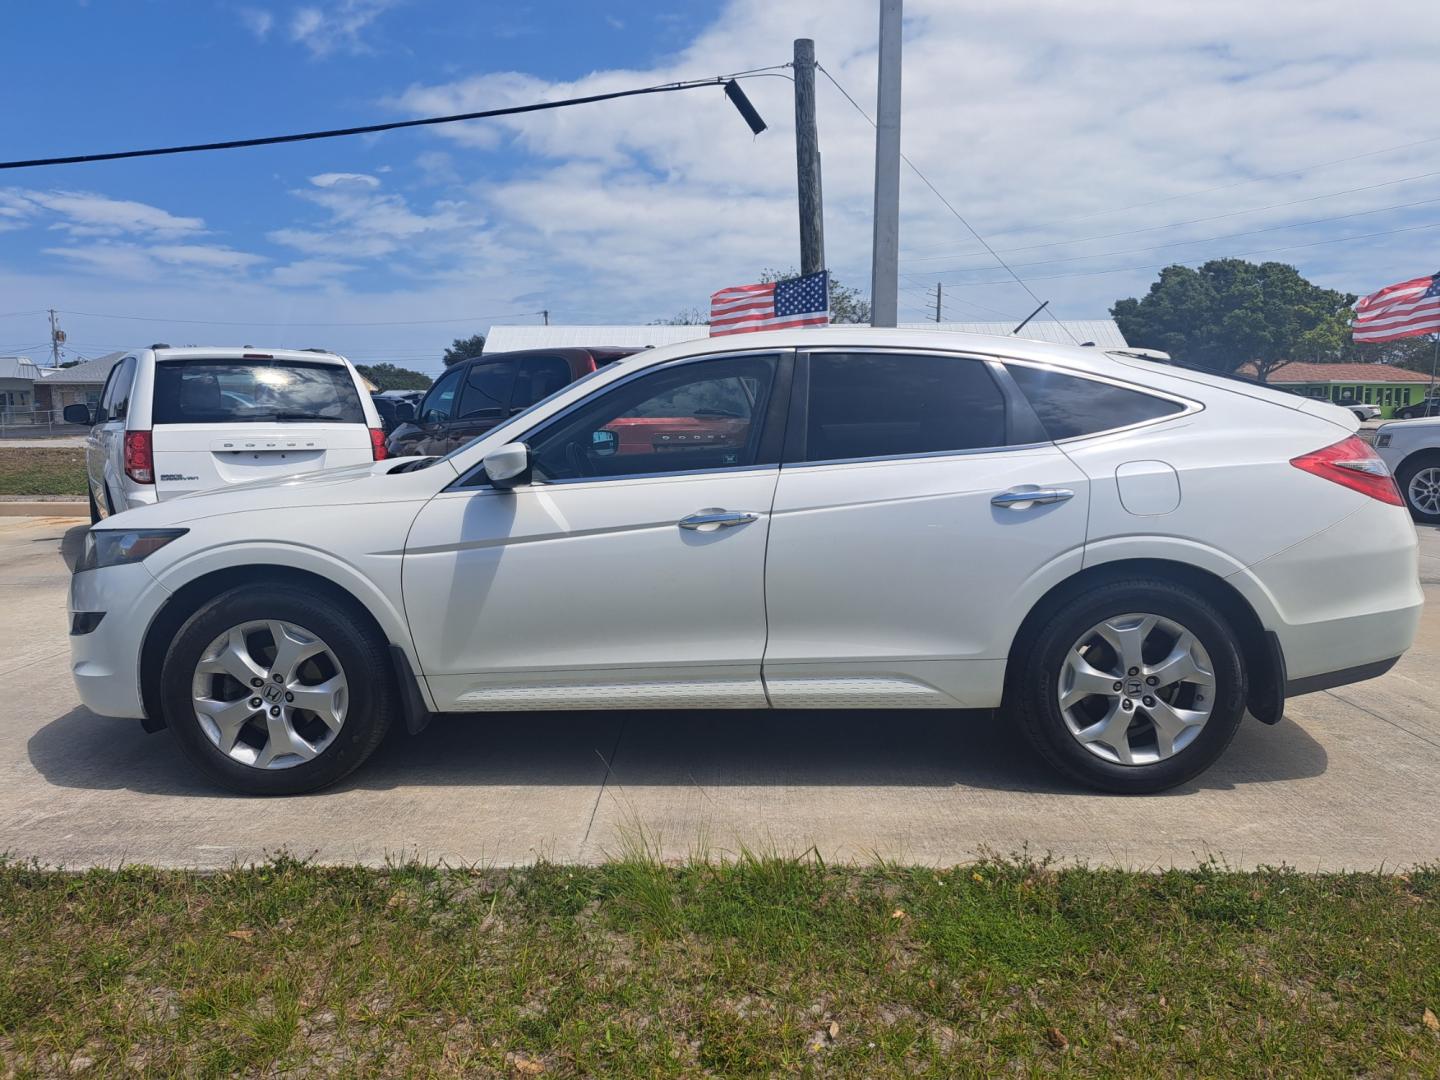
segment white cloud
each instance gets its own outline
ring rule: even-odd
[[[397,0],[338,0],[327,6],[305,6],[297,9],[290,20],[289,33],[291,41],[304,47],[316,58],[324,58],[336,53],[363,54],[373,51],[364,33],[379,17],[396,4]]]
[[[274,25],[274,17],[272,13],[263,9],[243,7],[236,12],[245,27],[256,39],[263,41],[267,39]]]
[[[115,236],[135,234],[163,237],[198,235],[205,231],[205,224],[202,218],[177,216],[155,206],[135,201],[114,199],[91,192],[60,190],[9,189],[0,189],[0,212],[13,222],[48,220],[49,227],[77,236]]]
[[[355,186],[373,188],[379,187],[381,182],[378,178],[366,174],[333,172],[315,175],[309,178],[311,185],[322,188],[330,188],[338,186]]]

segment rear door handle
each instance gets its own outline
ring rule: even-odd
[[[1035,488],[1029,489],[1014,489],[993,496],[990,503],[994,506],[1018,510],[1028,509],[1032,505],[1061,503],[1073,498],[1075,493],[1071,490],[1060,488]]]
[[[722,508],[706,508],[677,521],[681,529],[713,531],[715,529],[732,527],[756,521],[759,515],[753,512],[729,511]]]

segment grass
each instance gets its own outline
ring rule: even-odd
[[[515,871],[319,868],[288,858],[215,876],[137,868],[70,875],[11,863],[0,871],[0,1075],[93,1073],[522,1076],[976,1075],[1323,1076],[1440,1074],[1440,993],[1440,869],[1402,875],[1305,875],[1280,869],[1238,874],[1217,867],[1160,873],[1055,868],[1030,860],[988,862],[953,870],[829,867],[816,860],[751,856],[666,867],[640,854],[589,869],[543,863]]]
[[[76,447],[34,448],[0,446],[0,495],[32,496],[37,495],[85,496],[87,492],[85,449]]]

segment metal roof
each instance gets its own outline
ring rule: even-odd
[[[48,368],[40,369],[40,377],[47,385],[56,384],[103,384],[110,371],[118,360],[127,354],[123,351],[117,351],[92,360],[86,361],[69,368]]]
[[[12,356],[8,357],[0,357],[0,379],[36,380],[39,376],[39,370],[33,362],[27,357]]]
[[[615,346],[629,347],[662,346],[709,337],[708,325],[493,325],[486,339],[485,352],[501,352],[541,348]],[[1053,320],[1037,318],[1027,325],[1019,336],[1024,339],[1062,344],[1093,342],[1099,348],[1125,348],[1128,344],[1113,319],[1065,321],[1062,325],[1074,334],[1073,338]],[[917,322],[900,324],[900,329],[931,330],[1010,336],[1015,322]]]

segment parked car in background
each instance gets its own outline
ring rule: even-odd
[[[845,327],[701,339],[614,360],[447,456],[367,464],[146,507],[91,529],[70,590],[72,667],[81,699],[93,712],[169,727],[193,762],[215,781],[247,793],[297,793],[338,781],[375,751],[392,721],[418,731],[434,713],[650,708],[1005,709],[1042,757],[1073,779],[1108,791],[1148,793],[1189,780],[1220,757],[1246,713],[1275,724],[1288,697],[1381,675],[1413,643],[1422,605],[1415,532],[1384,463],[1354,435],[1355,418],[1327,403],[1102,350],[977,335]],[[714,436],[657,447],[657,435],[686,428]],[[648,437],[627,439],[630,421],[653,421]]]
[[[446,454],[565,386],[636,351],[631,348],[569,347],[486,354],[455,364],[438,377],[416,409],[413,421],[402,423],[391,432],[386,443],[392,456]]]
[[[343,356],[318,350],[271,350],[155,345],[124,356],[111,370],[95,409],[77,403],[64,408],[66,422],[89,425],[86,456],[92,523],[133,508],[213,488],[380,459],[386,455],[380,419],[354,367]]]
[[[1363,422],[1380,418],[1382,414],[1380,407],[1372,404],[1351,402],[1343,402],[1341,407],[1348,409],[1359,421]]]
[[[381,421],[383,429],[387,435],[402,423],[413,421],[416,407],[425,394],[422,390],[406,391],[391,390],[373,393],[371,397]]]
[[[1375,430],[1374,447],[1395,477],[1398,487],[1413,518],[1421,523],[1440,524],[1440,416],[1423,419],[1384,423]]]
[[[1440,415],[1440,390],[1428,392],[1420,401],[1394,409],[1393,419],[1411,419],[1422,418]]]

